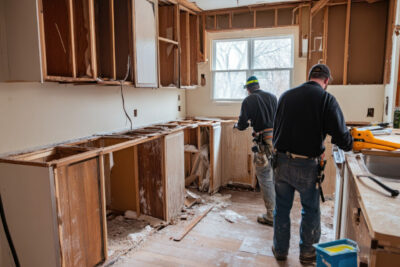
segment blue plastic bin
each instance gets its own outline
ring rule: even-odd
[[[358,246],[356,242],[352,240],[348,239],[342,239],[318,244],[313,244],[316,249],[316,257],[317,267],[357,267],[357,260]]]

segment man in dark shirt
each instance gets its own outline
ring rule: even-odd
[[[256,141],[257,152],[255,150],[254,161],[256,168],[256,174],[263,197],[267,212],[258,216],[257,221],[262,224],[273,225],[273,210],[275,206],[275,195],[273,181],[273,172],[270,161],[273,149],[272,146],[272,136],[273,118],[274,118],[277,105],[277,98],[272,94],[261,90],[257,79],[255,76],[251,76],[247,81],[245,87],[249,94],[242,103],[240,116],[236,127],[240,130],[244,130],[249,127],[249,120],[253,128]]]
[[[276,168],[274,169],[276,200],[274,216],[274,243],[272,250],[277,260],[286,260],[289,247],[290,233],[290,211],[292,206],[295,189],[300,193],[302,208],[302,219],[300,229],[300,262],[304,264],[312,263],[315,259],[315,250],[312,245],[319,242],[321,232],[320,217],[319,187],[317,187],[318,163],[325,149],[323,143],[327,134],[332,135],[332,142],[347,152],[352,149],[353,140],[346,126],[342,112],[335,98],[326,91],[331,76],[328,66],[320,63],[312,67],[309,73],[309,81],[284,93],[280,98],[274,124],[273,142],[276,150]]]

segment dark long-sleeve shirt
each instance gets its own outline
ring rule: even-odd
[[[237,125],[239,130],[245,130],[249,125],[249,120],[255,132],[258,132],[273,127],[273,121],[275,114],[277,106],[277,100],[276,96],[270,93],[266,92],[262,90],[257,90],[253,92],[253,93],[246,97],[242,103],[240,117]]]
[[[332,135],[332,143],[337,144],[342,150],[348,151],[352,149],[353,139],[346,126],[345,122],[341,109],[334,96],[325,91],[317,82],[309,81],[296,88],[289,90],[283,94],[279,100],[278,107],[274,123],[274,135],[273,140],[274,146],[278,151],[291,153],[313,157],[319,156],[324,152],[325,148],[323,143],[327,134]]]

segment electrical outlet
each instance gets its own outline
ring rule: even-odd
[[[179,94],[178,95],[178,100],[179,102],[181,98]]]
[[[367,117],[374,117],[374,108],[368,108],[367,115]]]
[[[137,109],[134,109],[133,114],[134,112],[134,117],[137,117]]]
[[[205,87],[204,86],[206,85],[206,81],[205,74],[201,74],[201,84],[200,82],[201,86]]]
[[[178,109],[179,113],[181,110],[181,106],[179,104]]]

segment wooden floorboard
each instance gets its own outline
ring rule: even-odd
[[[114,266],[217,266],[301,266],[298,259],[299,253],[299,228],[301,207],[298,196],[296,196],[291,215],[292,222],[289,258],[286,262],[277,262],[272,255],[271,249],[273,234],[273,227],[257,224],[256,219],[258,214],[266,211],[260,193],[245,191],[233,191],[223,190],[222,195],[231,194],[229,206],[225,208],[218,208],[218,204],[206,217],[201,220],[181,242],[175,242],[171,238],[181,232],[190,221],[181,221],[174,225],[168,226],[147,239],[141,248],[121,258]],[[321,241],[324,242],[333,239],[332,220],[331,215],[333,211],[330,205],[322,213],[322,234]],[[229,223],[222,215],[223,210],[231,210],[243,216],[234,223]],[[201,212],[197,210],[196,215]],[[196,205],[194,209],[199,209]]]

